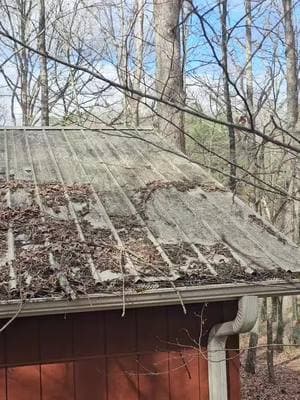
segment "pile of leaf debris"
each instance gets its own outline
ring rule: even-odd
[[[199,188],[203,190],[202,196],[206,197],[204,192],[217,192],[215,191],[225,192],[228,190],[221,185],[214,182],[204,182],[201,180],[195,179],[189,180],[184,178],[184,179],[176,181],[168,181],[158,180],[152,181],[146,184],[146,185],[135,192],[132,197],[132,200],[140,215],[145,219],[147,219],[145,211],[146,207],[146,204],[150,199],[154,193],[160,190],[173,188],[180,192],[186,192],[193,189]]]
[[[288,278],[287,273],[278,270],[257,272],[251,275],[237,262],[229,249],[220,242],[210,246],[182,242],[160,244],[153,242],[148,229],[138,215],[109,215],[110,223],[106,228],[94,226],[79,206],[83,204],[89,214],[89,207],[95,203],[95,194],[92,187],[87,184],[62,185],[55,182],[36,185],[29,181],[0,181],[0,300],[64,296],[73,299],[79,296],[102,292],[141,291],[163,287],[184,286],[266,280],[274,278]],[[173,187],[180,191],[185,191],[195,187],[196,183],[152,182],[140,192],[139,205],[145,204],[155,190]],[[212,275],[211,266],[216,272]],[[204,257],[199,257],[200,252]]]
[[[68,186],[52,183],[35,186],[29,181],[11,181],[7,183],[2,181],[0,185],[0,258],[2,262],[0,269],[0,299],[41,297],[63,295],[71,298],[96,292],[118,290],[125,284],[131,286],[136,277],[134,271],[139,271],[139,275],[155,277],[159,280],[159,275],[168,275],[168,271],[160,270],[167,267],[157,249],[148,238],[144,229],[133,216],[109,216],[114,226],[114,230],[95,227],[76,211],[76,220],[69,213],[66,219],[60,216],[61,207],[69,208],[71,203],[85,204],[93,201],[93,192],[90,186],[76,184]],[[24,191],[31,200],[26,205],[9,207],[7,201],[8,192],[12,198],[19,191]],[[12,232],[14,257],[7,259],[9,230]],[[54,212],[50,214],[46,211],[49,207]]]
[[[93,280],[89,273],[85,259],[88,252],[87,244],[80,240],[77,231],[75,222],[70,220],[62,220],[51,216],[44,212],[46,207],[52,207],[55,215],[58,206],[67,206],[69,200],[80,202],[88,196],[91,191],[88,185],[77,185],[67,186],[54,183],[42,184],[37,187],[30,181],[13,180],[8,182],[0,181],[0,239],[1,247],[0,252],[2,265],[9,247],[8,234],[10,230],[14,238],[11,250],[14,254],[0,267],[0,298],[4,299],[18,297],[38,297],[54,295],[66,290],[67,286],[73,284],[81,293],[86,289],[81,276],[86,275],[85,284],[89,285]],[[20,206],[9,207],[8,197],[15,198],[20,192],[28,201]]]

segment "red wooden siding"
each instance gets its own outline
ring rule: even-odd
[[[240,393],[240,362],[239,353],[233,350],[229,350],[227,353],[228,363],[227,361],[228,377],[229,400],[234,400],[239,399]],[[234,336],[229,338],[228,337],[227,346],[228,349],[239,349],[239,340],[238,336]]]
[[[41,392],[40,371],[40,366],[32,365],[34,366],[28,366],[12,368],[7,368],[7,380],[6,382],[7,398],[27,400],[39,400]]]
[[[0,369],[0,400],[5,400],[6,398],[6,370],[4,369]]]
[[[200,317],[202,305],[188,305],[188,314],[184,315],[179,306],[131,310],[127,310],[125,318],[121,318],[121,311],[94,312],[77,314],[21,318],[16,320],[0,336],[0,400],[154,400],[208,400],[208,388],[207,365],[205,349],[209,328],[216,323],[234,317],[236,310],[236,303],[228,303],[225,311],[222,303],[209,304],[204,310],[200,353],[198,347],[200,327]],[[229,376],[237,388],[230,388],[230,400],[239,400],[238,385],[239,364],[236,358],[233,363],[229,362]]]

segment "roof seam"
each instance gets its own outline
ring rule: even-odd
[[[35,187],[36,199],[38,205],[41,213],[41,220],[45,223],[44,209],[41,198],[35,170],[31,150],[29,144],[27,135],[24,133],[27,153],[31,166],[31,171],[32,171],[31,175],[33,179]],[[60,270],[58,274],[59,283],[62,288],[71,299],[75,299],[76,295],[74,291],[71,287],[67,278],[64,273]],[[61,268],[60,264],[56,261],[52,251],[50,249],[49,254],[49,260],[50,268],[54,271]],[[45,241],[45,245],[48,246],[50,243],[48,237]]]
[[[132,211],[137,217],[142,224],[143,226],[146,230],[149,236],[148,235],[149,238],[158,250],[164,260],[168,264],[171,269],[171,273],[173,264],[156,239],[153,235],[151,231],[150,231],[142,217],[140,215],[130,199],[119,183],[117,179],[114,175],[111,170],[99,155],[99,152],[94,148],[95,153],[98,159],[104,166],[116,184],[119,190],[126,202],[129,207]],[[93,146],[91,146],[91,143],[89,139],[87,139],[87,137],[83,132],[83,134],[87,140],[87,141],[93,150]],[[106,137],[105,140],[106,142]]]
[[[93,184],[89,183],[91,187],[93,195],[98,205],[103,213],[104,219],[105,217],[106,222],[110,228],[113,235],[118,245],[123,249],[126,249],[114,226],[111,220],[94,187]],[[76,159],[78,164],[80,167],[86,178],[88,178],[88,176],[73,146],[67,137],[67,136],[64,131],[64,129],[62,129],[63,135],[69,148]],[[137,271],[135,269],[132,261],[128,255],[127,253],[126,255],[127,261],[129,262],[130,266],[130,271],[133,275],[137,275]]]
[[[170,215],[171,219],[187,242],[191,247],[198,257],[201,262],[204,262],[212,275],[217,275],[217,273],[213,266],[211,264],[195,245],[193,244],[186,233],[183,229],[183,228],[179,226],[175,219]],[[148,164],[157,175],[162,177],[165,182],[168,182],[168,179],[159,171],[157,169],[151,161],[138,150],[138,149],[134,148],[134,152],[135,150]],[[143,184],[146,184],[146,182],[142,181]],[[186,204],[187,208],[189,207]]]
[[[11,222],[9,220],[9,225],[7,233],[7,241],[8,247],[7,258],[9,269],[9,282],[10,290],[15,289],[17,285],[17,281],[16,272],[13,267],[13,261],[15,258],[15,247],[13,231]],[[6,177],[6,181],[9,182],[10,178],[9,170],[8,149],[7,131],[4,129],[5,135],[5,155]],[[8,209],[12,207],[11,198],[11,194],[9,186],[7,189],[7,196],[6,200]]]
[[[43,128],[42,130],[44,135],[50,156],[54,164],[56,171],[56,172],[64,190],[64,195],[67,201],[70,214],[75,224],[79,237],[82,242],[86,242],[85,238],[80,225],[75,211],[69,196],[67,192],[65,183],[58,164],[54,154],[47,135],[45,129]],[[90,254],[88,256],[88,262],[92,276],[96,282],[99,281],[99,275],[97,269],[94,264],[93,260]]]

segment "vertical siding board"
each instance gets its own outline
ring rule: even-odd
[[[41,395],[40,380],[40,368],[37,364],[33,366],[27,366],[11,368],[7,368],[7,396],[8,400],[41,400],[40,393]]]
[[[202,315],[202,319],[203,325],[201,342],[202,346],[207,347],[207,342],[210,330],[214,325],[219,323],[222,322],[227,321],[230,319],[230,315],[228,319],[227,320],[224,316],[223,302],[219,302],[215,303],[208,303],[204,310],[203,314]]]
[[[240,400],[240,361],[238,351],[232,351],[230,350],[226,352],[227,359],[227,381],[229,397],[229,400]],[[238,304],[235,300],[231,302],[223,302],[223,317],[226,322],[235,318],[237,312]],[[239,349],[239,339],[238,335],[228,337],[226,345],[228,349]]]
[[[209,393],[208,372],[208,365],[207,358],[208,356],[207,351],[205,348],[201,348],[201,350],[199,354],[199,373],[200,393],[200,400],[208,400],[209,398]]]
[[[169,347],[169,342],[167,320],[168,322],[167,312],[167,308],[157,308],[153,308],[137,309],[137,344],[139,352],[147,352],[168,351]]]
[[[5,366],[6,364],[6,359],[5,361],[6,356],[5,343],[5,331],[1,333],[0,334],[0,367]],[[5,321],[0,323],[0,328],[7,322]]]
[[[74,391],[74,384],[73,365],[72,361],[67,363],[47,364],[41,365],[41,373],[42,395],[42,400],[75,400]],[[14,400],[13,398],[8,400]]]
[[[229,361],[228,363],[228,367],[229,389],[229,400],[240,400],[241,393],[240,382],[240,364],[238,352],[234,351],[229,351],[228,354]]]
[[[167,307],[168,316],[169,338],[169,345],[170,350],[177,350],[177,344],[184,346],[196,348],[198,343],[201,324],[200,318],[202,305],[187,305],[187,314],[184,314],[181,307]]]
[[[169,352],[168,354],[169,342],[167,319],[167,308],[150,308],[146,309],[137,310],[137,330],[139,361],[139,384],[140,400],[170,400]]]
[[[74,364],[75,397],[76,400],[107,400],[106,385],[106,381],[105,358],[99,358],[75,361]]]
[[[73,356],[76,358],[80,357],[95,356],[104,356],[104,328],[103,313],[99,312],[93,313],[77,314],[73,316],[73,336],[74,352]]]
[[[197,345],[199,337],[200,325],[200,320],[199,315],[201,312],[201,305],[189,305],[187,308],[187,314],[183,313],[181,308],[177,307],[168,307],[168,320],[169,342],[170,354],[169,358],[170,374],[170,396],[172,400],[178,400],[184,398],[191,400],[199,400],[199,369],[198,350]]]
[[[108,357],[107,362],[107,382],[108,400],[125,400],[123,399],[138,400],[139,398],[137,368],[136,356],[132,355],[133,356],[126,356]]]
[[[127,310],[125,316],[121,318],[121,313],[119,309],[118,311],[110,311],[105,314],[105,327],[106,349],[106,370],[107,400],[124,399],[128,399],[133,400],[138,399],[138,384],[137,371],[136,352],[137,348],[136,325],[136,314],[135,310]]]
[[[121,318],[121,310],[112,311],[106,312],[105,317],[105,327],[106,347],[106,351],[107,355],[127,354],[131,354],[136,352],[136,329],[135,310],[127,310],[125,316]]]
[[[140,400],[170,400],[169,372],[169,352],[154,352],[152,353],[144,354],[140,355],[139,360],[139,388]]]
[[[14,365],[27,364],[27,365],[39,362],[39,342],[38,321],[36,318],[29,317],[25,318],[20,318],[15,320],[5,331],[6,357],[6,361],[7,365]]]
[[[72,325],[72,320],[70,316],[59,315],[49,316],[40,320],[40,345],[41,363],[47,363],[51,361],[63,361],[67,360],[71,358],[73,354]]]
[[[5,369],[6,363],[6,356],[5,335],[5,331],[1,333],[0,334],[0,400],[7,400],[6,397],[6,393],[7,389],[6,384],[6,367]],[[7,321],[5,321],[7,320],[1,321],[0,326],[1,328]]]
[[[6,400],[6,370],[5,368],[1,368],[0,371],[0,400]]]
[[[193,400],[199,400],[199,374],[198,357],[198,353],[197,349],[183,349],[180,351],[170,352],[170,392],[172,400],[180,400],[184,399]]]
[[[229,350],[227,353],[228,362],[227,363],[228,378],[229,400],[240,400],[240,364],[239,351]],[[236,336],[232,336],[228,338],[227,344],[227,348],[232,349],[239,349],[239,338],[237,334]]]

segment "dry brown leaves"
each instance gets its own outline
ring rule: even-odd
[[[84,205],[93,203],[92,189],[87,185],[74,184],[66,187],[56,183],[43,184],[35,188],[30,181],[11,181],[7,183],[0,180],[1,199],[0,204],[0,261],[4,259],[7,248],[7,232],[9,228],[13,230],[15,258],[13,265],[17,277],[18,290],[11,290],[9,285],[8,264],[0,268],[0,299],[17,298],[22,290],[22,298],[62,295],[69,295],[62,284],[62,275],[76,295],[87,294],[107,290],[123,289],[124,281],[128,290],[144,288],[142,281],[133,285],[133,278],[128,261],[130,259],[144,282],[153,278],[156,282],[156,286],[174,286],[168,279],[173,271],[181,277],[174,283],[178,286],[265,280],[280,275],[280,271],[258,272],[252,275],[246,273],[223,243],[217,243],[212,246],[204,246],[196,245],[205,258],[218,271],[218,276],[212,276],[204,262],[199,259],[195,249],[189,243],[167,244],[161,246],[175,268],[172,272],[156,246],[149,238],[147,229],[140,220],[133,215],[126,216],[114,215],[109,216],[122,243],[122,247],[110,229],[94,228],[83,215],[77,210],[77,221],[73,220],[69,210],[72,205],[70,201]],[[155,190],[173,187],[180,191],[186,191],[199,186],[199,182],[168,182],[154,181],[139,192],[139,202],[145,203]],[[7,207],[6,196],[8,190],[15,195],[18,191],[25,192],[31,200],[25,204],[11,208]],[[92,274],[94,267],[99,273],[109,271],[124,275],[122,279],[118,278],[113,282],[97,282]],[[42,205],[48,207],[40,209],[34,194],[38,190]],[[219,188],[209,187],[213,190],[222,190]],[[55,212],[49,213],[49,207]],[[59,212],[62,207],[64,212]]]
[[[134,195],[132,199],[136,206],[140,214],[145,218],[145,207],[147,202],[156,191],[158,190],[174,188],[181,192],[186,192],[193,189],[200,188],[206,192],[213,192],[220,191],[224,192],[228,190],[223,187],[213,182],[204,182],[194,179],[191,180],[185,179],[181,180],[175,181],[167,181],[157,180],[147,183],[146,186],[138,190]]]
[[[123,244],[126,251],[136,267],[140,270],[142,274],[147,275],[158,276],[156,267],[163,268],[164,273],[168,274],[168,268],[166,264],[163,260],[158,250],[150,240],[145,229],[134,216],[130,217],[111,216],[110,218],[114,225]]]
[[[300,400],[300,349],[293,348],[282,353],[274,352],[274,359],[276,380],[276,384],[270,383],[268,379],[266,360],[265,349],[258,349],[257,367],[257,371],[255,375],[250,375],[246,374],[243,367],[241,369],[241,400]],[[245,363],[245,354],[241,357],[242,365]]]
[[[185,242],[178,244],[167,244],[162,246],[169,258],[175,266],[185,269],[193,270],[197,270],[198,274],[202,273],[206,271],[207,273],[207,269],[205,263],[201,262],[196,254],[192,248],[191,245]]]

